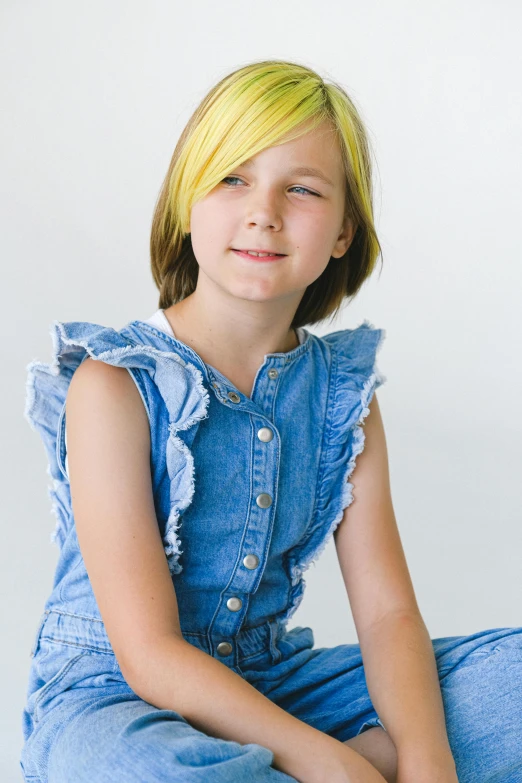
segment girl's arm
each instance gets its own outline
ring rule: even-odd
[[[125,679],[138,696],[159,708],[175,710],[197,729],[221,739],[262,745],[273,752],[273,766],[304,783],[384,783],[384,778],[356,751],[285,712],[228,667],[182,639],[174,587],[155,514],[150,469],[150,426],[140,395],[127,370],[87,358],[77,369],[70,383],[66,404],[68,463],[73,511],[82,555],[107,633]]]
[[[437,765],[450,772],[455,769],[446,731],[445,717],[436,663],[431,640],[418,607],[396,523],[391,497],[387,450],[384,429],[376,394],[365,422],[365,444],[350,480],[353,485],[353,499],[334,535],[335,544],[361,648],[368,690],[373,703],[397,750],[398,762],[398,783],[429,781],[457,781],[456,776],[434,777]]]

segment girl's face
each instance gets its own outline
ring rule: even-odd
[[[199,265],[199,278],[203,275],[230,295],[243,299],[262,301],[286,297],[296,309],[306,288],[320,276],[332,257],[341,257],[349,247],[354,231],[352,222],[348,220],[343,224],[345,204],[345,177],[338,143],[329,124],[325,123],[297,139],[265,149],[235,169],[201,200],[192,206],[190,231],[193,250]],[[285,254],[275,260],[265,261],[240,255],[237,250],[255,250]]]

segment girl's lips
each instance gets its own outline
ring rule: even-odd
[[[233,249],[233,252],[242,257],[252,261],[261,262],[276,261],[285,257],[284,255],[274,255],[258,257],[259,256],[254,256],[240,250]]]

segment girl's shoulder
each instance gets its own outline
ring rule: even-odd
[[[50,334],[52,342],[52,354],[50,363],[33,360],[27,366],[27,413],[32,410],[36,388],[63,396],[77,367],[88,357],[116,366],[127,368],[136,379],[140,376],[140,371],[146,371],[154,380],[159,389],[167,392],[166,385],[172,386],[172,373],[177,374],[190,388],[193,384],[200,389],[201,375],[198,369],[185,360],[177,347],[179,343],[149,323],[137,320],[132,321],[120,328],[116,328],[86,321],[72,321],[64,322],[56,320],[50,324]],[[169,371],[170,383],[166,384],[165,373]]]
[[[334,417],[340,430],[357,420],[361,421],[369,412],[368,406],[376,389],[386,382],[387,378],[378,368],[377,357],[386,336],[386,331],[382,328],[377,328],[366,320],[356,328],[339,330],[326,335],[322,339],[332,349],[332,372],[334,392],[331,405],[335,410]]]
[[[51,323],[52,353],[50,363],[34,359],[26,367],[27,376],[24,416],[33,430],[37,430],[43,441],[49,458],[51,478],[59,481],[67,477],[65,461],[65,403],[70,382],[78,366],[88,357],[114,366],[126,368],[136,384],[150,420],[156,415],[157,402],[166,407],[169,423],[173,430],[185,429],[206,415],[209,399],[198,368],[183,358],[168,341],[162,340],[159,332],[153,327],[148,328],[139,321],[133,321],[119,329],[85,321],[60,322],[56,320]]]
[[[340,358],[342,362],[354,366],[372,361],[380,350],[387,333],[383,328],[377,328],[366,319],[358,327],[334,331],[319,338],[328,345]]]
[[[378,369],[377,357],[386,336],[386,331],[382,328],[377,328],[367,320],[355,328],[343,329],[322,336],[320,340],[328,349],[331,355],[330,376],[335,393],[333,404],[351,407],[353,402],[350,398],[358,399],[364,410],[367,405],[374,391],[387,380],[386,376]]]
[[[54,320],[49,328],[52,341],[52,358],[48,364],[35,359],[27,365],[27,385],[26,416],[33,425],[38,395],[48,394],[51,401],[54,395],[59,402],[64,398],[72,376],[77,367],[88,357],[109,364],[128,369],[135,380],[143,397],[143,384],[147,374],[164,398],[170,412],[177,398],[179,405],[180,389],[196,390],[194,405],[198,396],[204,398],[207,393],[202,384],[201,372],[192,364],[186,361],[176,347],[177,340],[172,340],[151,325],[138,320],[132,321],[119,329],[85,321],[73,321],[65,322]],[[187,406],[185,395],[182,403]],[[175,383],[177,377],[180,384]]]

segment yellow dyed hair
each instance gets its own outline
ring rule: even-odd
[[[187,123],[176,146],[155,207],[152,224],[150,245],[152,274],[160,292],[159,307],[166,308],[190,295],[196,288],[199,267],[192,248],[190,233],[190,215],[192,206],[204,197],[238,166],[264,149],[298,137],[326,120],[330,122],[338,138],[346,179],[346,215],[355,220],[356,232],[348,251],[340,258],[332,257],[324,271],[306,290],[296,311],[291,328],[316,323],[336,314],[345,298],[353,298],[373,270],[381,250],[374,224],[370,147],[366,131],[355,105],[342,87],[333,82],[327,83],[312,69],[296,63],[277,60],[253,62],[227,75],[208,92]]]

